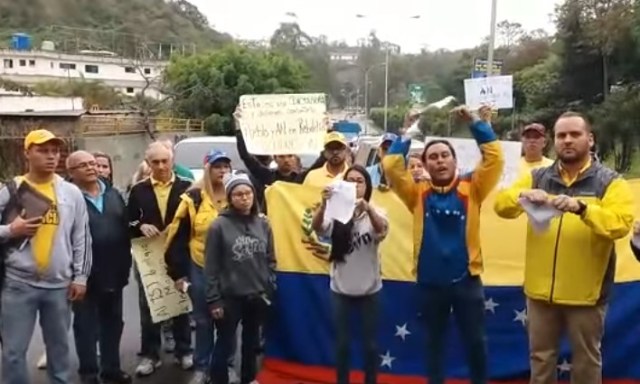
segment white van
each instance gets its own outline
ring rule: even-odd
[[[213,149],[219,150],[226,153],[231,160],[233,169],[237,171],[247,171],[244,163],[238,154],[236,140],[236,136],[203,136],[183,139],[174,146],[175,162],[190,169],[197,181],[202,177],[204,165],[204,159],[208,152]],[[305,154],[300,156],[303,167],[307,168],[313,164],[317,158],[319,154]],[[272,163],[272,167],[275,167],[275,163]]]

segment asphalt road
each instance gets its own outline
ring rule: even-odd
[[[124,302],[125,329],[123,334],[121,346],[121,354],[123,369],[128,373],[133,375],[138,359],[137,352],[139,351],[140,339],[139,332],[140,328],[139,323],[139,317],[137,288],[135,284],[135,280],[131,277],[129,286],[125,289]],[[135,379],[134,377],[134,382],[150,384],[179,383],[188,383],[191,373],[183,371],[173,364],[173,356],[169,355],[163,355],[163,366],[153,375],[147,378]],[[37,361],[43,352],[44,348],[38,324],[36,328],[28,354],[28,359],[30,368],[31,384],[48,384],[46,376],[46,371],[37,369],[36,365]],[[75,349],[73,346],[73,339],[70,332],[70,341],[72,348],[72,358],[74,375],[77,370],[78,365]],[[80,383],[76,374],[73,383]]]

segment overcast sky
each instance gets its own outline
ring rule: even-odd
[[[349,43],[354,43],[374,28],[379,37],[401,45],[404,52],[416,52],[425,47],[431,50],[445,48],[452,50],[476,46],[490,32],[490,14],[491,0],[324,0],[317,2],[297,0],[228,0],[222,1],[200,0],[189,0],[205,14],[214,28],[242,39],[268,39],[281,22],[295,20],[285,14],[291,11],[297,15],[297,21],[303,30],[314,36],[324,34],[331,40],[343,40]],[[541,28],[553,33],[554,27],[551,17],[554,6],[562,0],[498,0],[497,21],[508,20],[521,23],[528,30]],[[364,14],[366,18],[356,18],[355,14]],[[420,15],[420,19],[410,19],[414,15]]]

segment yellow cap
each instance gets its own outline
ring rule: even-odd
[[[326,135],[324,141],[324,145],[326,146],[331,143],[336,142],[344,145],[347,146],[347,141],[345,137],[342,133],[334,131],[327,134]]]
[[[24,147],[26,151],[33,145],[39,145],[44,144],[48,142],[55,141],[57,144],[62,145],[66,142],[63,140],[57,137],[51,132],[44,129],[40,129],[29,132],[25,138],[24,143]]]

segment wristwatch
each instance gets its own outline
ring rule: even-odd
[[[578,200],[577,202],[579,206],[578,210],[575,211],[574,214],[581,216],[585,211],[587,207],[586,203],[585,203],[582,201]]]

